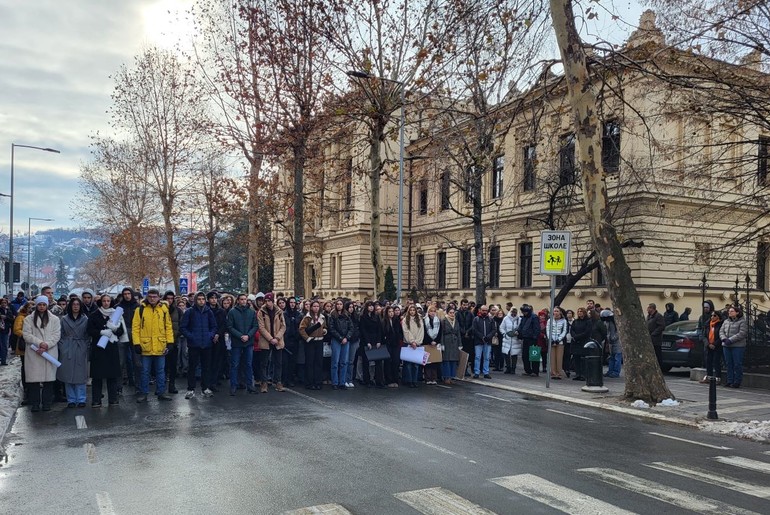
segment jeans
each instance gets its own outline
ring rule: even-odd
[[[143,395],[149,394],[149,385],[151,369],[154,369],[156,384],[156,396],[165,393],[166,386],[165,369],[165,356],[149,356],[141,355],[141,361],[142,365],[140,390]]]
[[[340,340],[332,339],[331,344],[332,348],[331,367],[331,379],[332,385],[339,386],[344,386],[347,381],[348,357],[348,350],[349,342],[343,345]]]
[[[416,383],[418,380],[418,364],[404,361],[402,370],[403,382],[407,384],[412,383]]]
[[[491,344],[486,343],[482,345],[478,344],[475,345],[474,375],[480,375],[482,372],[485,376],[489,374]],[[483,358],[483,367],[481,362]]]
[[[242,360],[244,365],[244,370],[246,383],[248,390],[253,390],[253,371],[252,367],[253,355],[253,346],[249,344],[243,347],[239,346],[233,346],[231,350],[230,383],[231,390],[237,389],[238,385],[239,371]]]
[[[444,380],[451,379],[455,378],[457,371],[458,361],[443,361],[441,365],[442,369],[442,376]]]
[[[196,370],[200,362],[201,370],[201,391],[205,390],[209,388],[209,380],[211,377],[210,367],[212,352],[212,348],[188,347],[187,390],[195,390],[196,382]]]
[[[622,361],[622,353],[611,353],[609,358],[608,367],[607,377],[611,377],[615,378],[619,377],[621,371]]]
[[[272,379],[274,383],[282,383],[282,367],[284,354],[283,349],[277,349],[271,345],[269,350],[260,350],[260,358],[261,380],[262,383],[268,383],[270,376],[268,366],[269,362],[272,362]]]
[[[347,362],[346,383],[352,383],[355,378],[356,372],[356,358],[358,349],[360,345],[360,341],[348,342],[348,355]]]
[[[68,403],[86,403],[86,384],[79,384],[65,383],[66,396]]]
[[[727,384],[740,385],[742,381],[743,371],[742,369],[745,347],[737,347],[723,346],[723,352],[725,361],[727,376]]]
[[[9,333],[3,331],[0,335],[0,363],[5,364],[7,363],[8,346],[9,338]]]
[[[721,378],[721,364],[723,352],[721,349],[717,348],[711,349],[706,347],[707,354],[706,355],[706,374],[708,377],[712,377]]]

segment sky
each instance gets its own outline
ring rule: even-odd
[[[52,218],[53,222],[33,221],[33,231],[56,227],[88,227],[95,212],[94,206],[81,206],[78,202],[78,177],[80,165],[88,160],[90,136],[98,132],[104,133],[109,131],[108,111],[113,82],[110,76],[144,47],[154,45],[170,48],[180,39],[190,39],[190,24],[179,21],[177,14],[189,8],[194,0],[119,0],[108,1],[86,0],[0,0],[0,154],[0,193],[10,193],[11,143],[56,148],[60,155],[17,147],[14,160],[15,176],[14,233],[25,234],[29,217]],[[610,31],[615,34],[611,39],[623,40],[632,28],[624,22],[609,22],[609,16],[602,16],[587,31],[605,35]],[[617,0],[612,7],[626,21],[636,24],[642,9],[637,1]],[[9,199],[0,196],[0,232],[7,234],[9,230]]]

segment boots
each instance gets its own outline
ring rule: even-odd
[[[267,393],[268,391],[268,386],[266,382],[262,382],[261,384],[260,391],[262,393]]]
[[[178,392],[177,388],[175,386],[175,379],[171,377],[168,381],[168,387],[167,389],[168,393],[173,394],[177,394]]]
[[[275,390],[278,392],[283,392],[284,390],[284,388],[281,382],[277,382],[275,385]]]

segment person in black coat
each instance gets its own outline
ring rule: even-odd
[[[128,385],[135,388],[140,383],[141,369],[141,357],[135,353],[133,349],[132,330],[132,323],[134,314],[139,305],[133,290],[128,287],[122,289],[120,301],[117,306],[123,308],[123,320],[126,327],[128,340],[122,352],[121,359],[122,369],[125,369]],[[91,314],[84,311],[87,317]]]
[[[360,319],[359,326],[361,337],[361,352],[364,382],[369,387],[373,386],[369,370],[369,361],[366,355],[366,351],[376,348],[380,348],[383,342],[381,321],[375,312],[375,307],[373,301],[367,301],[364,307],[364,311]],[[383,360],[379,360],[375,362],[375,381],[374,385],[378,388],[385,388],[384,381]]]
[[[125,342],[129,341],[125,324],[122,317],[118,324],[112,324],[110,318],[115,311],[112,307],[112,298],[106,294],[100,298],[100,306],[88,318],[88,333],[92,340],[90,358],[90,373],[92,380],[92,407],[97,408],[102,406],[103,388],[103,380],[107,381],[108,401],[110,405],[118,405],[118,383],[122,375],[119,346],[118,344],[121,339]],[[97,344],[103,336],[107,338],[106,346],[102,348]]]
[[[400,318],[395,315],[395,310],[393,306],[388,306],[385,311],[385,315],[383,319],[383,340],[388,349],[391,358],[385,363],[385,380],[389,388],[397,388],[399,381],[400,355],[401,343],[403,339],[403,331]]]
[[[460,307],[457,311],[456,315],[457,321],[459,325],[462,338],[462,348],[469,355],[468,364],[472,368],[475,358],[475,348],[472,327],[474,315],[469,308],[469,303],[467,299],[462,299],[460,303]],[[463,376],[470,376],[469,370],[460,371]]]
[[[221,377],[229,377],[227,363],[229,363],[227,356],[228,350],[226,341],[229,337],[227,330],[227,315],[230,309],[233,305],[233,300],[231,296],[227,295],[222,298],[222,308],[219,304],[219,297],[218,293],[214,291],[210,291],[206,297],[208,305],[214,315],[217,326],[217,332],[212,343],[212,351],[211,366],[210,370],[211,376],[208,382],[209,388],[214,392],[218,391],[217,386],[221,386]]]
[[[575,370],[576,375],[572,380],[585,380],[582,358],[584,354],[584,345],[591,339],[591,335],[594,329],[594,325],[585,308],[580,307],[577,311],[577,317],[572,323],[570,329],[571,338],[570,348],[570,352],[573,369]]]
[[[297,357],[299,350],[300,335],[299,334],[299,325],[302,319],[302,315],[297,309],[297,303],[295,297],[289,297],[287,302],[284,298],[279,298],[277,302],[278,307],[284,309],[284,318],[286,325],[286,331],[284,335],[285,348],[284,349],[284,358],[285,362],[282,371],[282,380],[283,384],[290,387],[294,387],[295,383],[297,364]]]
[[[538,316],[534,313],[531,305],[525,304],[520,307],[521,319],[518,329],[518,336],[522,343],[522,360],[525,370],[524,375],[529,376],[539,376],[540,362],[531,362],[529,359],[529,348],[536,345],[541,332],[540,322]]]

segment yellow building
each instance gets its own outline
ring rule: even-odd
[[[730,116],[709,94],[684,87],[679,80],[663,80],[660,70],[667,69],[676,77],[688,76],[715,65],[756,81],[768,81],[752,61],[737,67],[667,47],[650,11],[619,54],[602,60],[605,65],[595,81],[602,98],[603,161],[613,208],[613,221],[623,239],[644,244],[624,249],[643,303],[656,302],[661,310],[665,302],[674,302],[679,313],[687,306],[699,314],[703,274],[709,284],[707,295],[718,307],[733,301],[736,277],[743,303],[749,275],[752,302],[767,305],[769,238],[765,233],[770,135],[740,116]],[[590,253],[576,168],[570,111],[561,78],[545,72],[541,81],[522,93],[512,94],[500,109],[510,115],[497,135],[497,152],[482,180],[484,263],[488,302],[546,306],[549,301],[549,278],[539,274],[540,231],[550,228],[573,231],[573,273]],[[404,231],[403,293],[416,290],[421,298],[474,299],[475,272],[473,223],[466,217],[472,204],[462,186],[465,170],[447,157],[463,127],[455,127],[410,140],[407,147]],[[344,296],[360,299],[375,297],[369,242],[367,174],[355,171],[365,165],[349,137],[327,147],[323,173],[309,211],[306,251],[306,291],[325,298]],[[382,151],[393,164],[381,190],[383,249],[386,263],[396,275],[398,176],[398,141],[389,141]],[[582,306],[588,298],[608,306],[608,293],[598,269],[580,279],[562,304],[566,307]],[[276,236],[274,289],[292,293],[292,252],[287,240]],[[412,107],[406,119],[417,118]],[[413,123],[407,131],[416,134]]]

